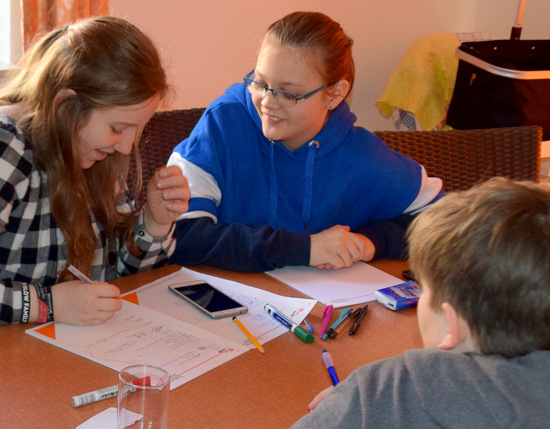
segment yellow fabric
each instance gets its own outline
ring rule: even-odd
[[[396,69],[392,74],[376,105],[380,113],[388,119],[397,108],[414,114],[423,130],[431,130],[442,125],[446,117],[447,109],[451,99],[454,87],[458,65],[458,59],[455,54],[456,48],[460,45],[455,33],[449,32],[426,36],[409,47]]]

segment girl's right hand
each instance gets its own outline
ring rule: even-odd
[[[95,325],[103,323],[114,316],[114,314],[122,308],[122,302],[119,288],[111,284],[103,282],[95,282],[91,284],[85,283],[79,280],[74,280],[57,284],[51,288],[54,310],[54,317],[55,321],[76,325]]]

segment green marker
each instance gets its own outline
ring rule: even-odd
[[[289,317],[284,314],[279,310],[269,304],[265,304],[264,309],[268,314],[292,332],[299,338],[306,343],[310,343],[314,341],[314,336],[303,328],[292,321]]]

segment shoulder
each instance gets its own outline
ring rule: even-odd
[[[30,175],[33,169],[32,152],[30,147],[21,129],[16,121],[9,117],[0,114],[0,151],[2,163],[2,168],[0,168],[0,174],[2,178],[2,187],[8,181],[14,185]]]

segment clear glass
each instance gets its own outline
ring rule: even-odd
[[[119,374],[117,401],[118,401],[118,412],[117,417],[118,429],[128,428],[133,429],[167,429],[168,420],[170,385],[170,375],[164,369],[149,365],[134,365],[122,369]]]

